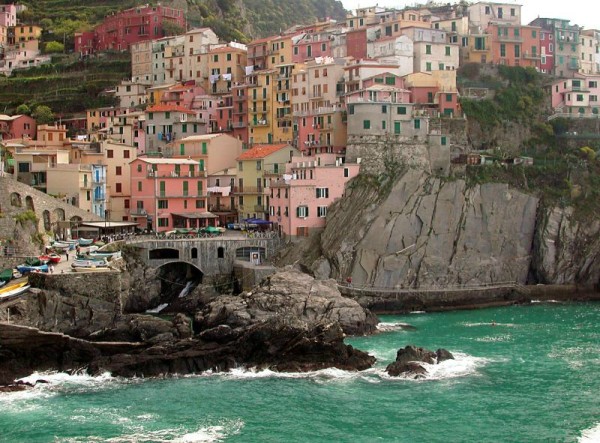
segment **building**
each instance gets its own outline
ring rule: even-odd
[[[596,74],[600,73],[600,31],[596,30],[583,30],[580,34],[580,41],[581,63],[579,72],[585,74]]]
[[[555,113],[561,116],[568,117],[592,117],[597,118],[600,114],[600,74],[592,74],[592,75],[576,73],[574,78],[555,81],[551,86],[552,102],[552,107]]]
[[[459,45],[448,42],[446,32],[434,29],[418,27],[405,28],[403,32],[413,40],[414,56],[413,72],[430,72],[436,70],[456,70],[459,66]]]
[[[13,4],[6,5],[0,5],[0,26],[5,28],[17,26],[17,6]]]
[[[521,5],[511,3],[477,2],[467,7],[469,21],[471,25],[487,29],[488,23],[493,22],[501,22],[513,25],[521,25]]]
[[[207,183],[205,171],[199,170],[198,161],[181,158],[137,158],[130,163],[131,185],[131,217],[142,228],[150,229],[158,232],[167,231],[177,228],[196,228],[210,225],[214,226],[218,217],[207,211]]]
[[[79,33],[75,35],[75,51],[84,54],[89,52],[88,42],[92,42],[91,52],[112,50],[121,51],[128,51],[133,43],[160,38],[166,36],[165,27],[166,22],[185,30],[186,26],[184,11],[177,9],[160,5],[152,6],[147,4],[108,15],[102,23],[89,33]]]
[[[37,133],[37,125],[36,120],[29,116],[25,115],[17,115],[11,116],[0,114],[0,140],[23,139],[33,139]]]
[[[233,190],[234,195],[237,199],[238,214],[240,220],[247,218],[258,218],[266,220],[268,218],[269,198],[268,188],[271,179],[278,179],[285,170],[285,164],[290,161],[292,157],[300,155],[299,151],[288,143],[257,145],[241,154],[237,159],[237,183]]]
[[[181,106],[165,105],[155,105],[147,108],[145,112],[145,120],[146,152],[159,152],[169,144],[179,138],[183,138],[192,135],[198,135],[206,133],[205,126],[194,111]]]
[[[328,207],[344,194],[345,184],[359,173],[359,163],[347,164],[343,162],[343,158],[335,154],[319,154],[308,157],[293,157],[290,162],[285,165],[285,171],[281,179],[271,181],[270,187],[269,219],[274,222],[280,234],[292,240],[299,237],[305,237],[322,230],[325,226]]]
[[[579,49],[581,28],[575,25],[571,25],[569,20],[554,18],[537,18],[530,23],[531,26],[539,26],[543,30],[552,34],[552,40],[548,45],[549,52],[554,55],[552,72],[548,72],[558,77],[566,78],[573,77],[573,73],[580,72],[581,64]]]
[[[237,159],[242,152],[242,142],[239,140],[229,135],[220,133],[191,136],[178,140],[178,148],[174,153],[174,157],[185,157],[193,159],[198,162],[200,171],[204,171],[209,175],[215,174],[216,172],[235,167]]]

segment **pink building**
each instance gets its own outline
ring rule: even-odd
[[[147,5],[133,8],[107,16],[102,24],[98,25],[93,31],[92,52],[111,50],[123,51],[128,50],[132,44],[142,41],[163,38],[165,34],[163,24],[169,21],[185,30],[186,24],[183,10],[159,5],[155,6]],[[82,53],[89,53],[90,33],[76,34],[75,43],[75,51]]]
[[[575,117],[592,116],[597,117],[600,113],[600,74],[594,75],[590,75],[575,73],[575,78],[556,81],[552,84],[552,106],[555,113]]]
[[[162,93],[160,100],[161,104],[191,109],[195,97],[197,96],[207,94],[203,87],[195,84],[195,81],[191,81],[183,84],[178,84],[171,87]]]
[[[294,43],[293,50],[292,61],[295,63],[301,63],[309,59],[313,59],[319,57],[332,57],[332,41],[329,32],[324,32],[320,33],[309,33],[305,34]]]
[[[37,131],[37,127],[36,120],[26,115],[17,115],[13,116],[3,115],[0,114],[0,140],[21,139],[25,138],[31,139],[35,138]]]
[[[13,3],[8,5],[0,5],[0,26],[7,27],[13,27],[17,25],[17,7]]]
[[[286,164],[286,172],[281,180],[271,181],[270,196],[269,219],[277,224],[280,234],[294,238],[308,236],[312,233],[321,230],[325,227],[328,207],[344,193],[345,185],[350,179],[358,175],[360,166],[356,163],[350,164],[343,163],[342,158],[334,154],[319,154],[313,157],[293,157],[290,163]]]
[[[167,231],[177,228],[192,228],[215,225],[217,217],[207,211],[207,181],[205,172],[199,170],[199,163],[193,160],[174,158],[139,158],[130,162],[131,186],[131,217],[140,227],[152,229],[158,232]]]

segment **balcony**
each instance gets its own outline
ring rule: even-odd
[[[516,43],[522,43],[523,41],[523,39],[519,36],[513,36],[501,35],[503,36],[498,36],[498,40],[499,42]]]
[[[232,193],[237,194],[245,194],[247,195],[252,194],[256,194],[260,195],[264,194],[265,187],[256,187],[244,186],[242,187],[236,187],[232,188]]]
[[[536,53],[535,54],[531,53],[530,55],[529,51],[524,51],[523,53],[523,57],[524,59],[533,60],[541,60],[541,56],[540,55]]]
[[[266,206],[260,205],[255,205],[254,208],[254,212],[260,212],[264,213],[268,212],[268,208]]]
[[[95,201],[105,201],[106,199],[106,195],[102,193],[103,194],[94,194],[93,199]]]
[[[251,122],[250,125],[256,127],[260,127],[269,126],[269,122],[267,119],[263,119],[261,120],[256,120]]]
[[[185,173],[177,173],[174,171],[168,173],[164,172],[156,171],[147,171],[146,178],[167,179],[178,179],[201,178],[206,178],[206,171],[197,171]]]
[[[233,122],[232,125],[233,128],[236,129],[243,128],[247,126],[247,123],[245,122]]]

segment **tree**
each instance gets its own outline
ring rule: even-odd
[[[167,36],[173,36],[180,35],[184,33],[185,33],[185,29],[177,24],[173,22],[169,21],[164,21],[162,26],[163,26],[164,35]]]
[[[29,115],[31,114],[31,110],[29,106],[26,104],[20,104],[16,109],[16,114],[21,115]]]
[[[64,44],[56,41],[50,41],[52,42],[48,42],[45,46],[45,52],[48,53],[60,53],[64,52]]]
[[[32,116],[37,120],[37,124],[41,125],[51,123],[54,119],[54,115],[50,107],[44,105],[40,105],[35,108]]]

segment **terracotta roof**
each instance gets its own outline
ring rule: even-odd
[[[189,109],[182,106],[163,104],[159,104],[161,105],[156,105],[146,108],[146,112],[180,112],[190,114],[195,114],[195,112]]]
[[[219,53],[238,52],[248,52],[240,48],[228,47],[221,47],[219,48],[212,49],[209,53],[210,54]]]
[[[282,144],[277,144],[257,145],[245,152],[240,155],[236,160],[246,160],[259,159],[264,158],[286,147],[292,147],[287,143],[280,143]]]

